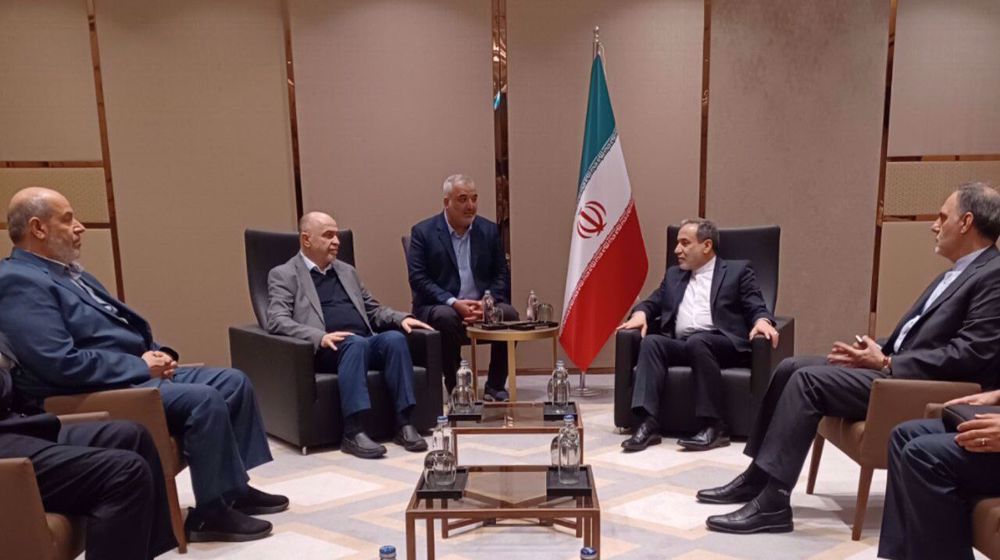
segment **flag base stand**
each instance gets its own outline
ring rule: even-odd
[[[579,374],[580,381],[577,387],[572,387],[570,392],[573,396],[586,397],[592,397],[598,395],[600,391],[594,388],[586,386],[586,376],[585,372],[581,370]]]

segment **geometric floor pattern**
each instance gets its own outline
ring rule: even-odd
[[[742,442],[703,453],[682,452],[672,438],[639,454],[622,454],[619,444],[625,437],[614,429],[611,403],[612,375],[594,375],[587,384],[601,390],[597,397],[577,398],[586,425],[585,460],[593,466],[601,507],[602,559],[699,560],[763,559],[874,560],[885,487],[885,471],[876,471],[862,541],[854,542],[850,537],[859,468],[831,445],[825,448],[814,496],[805,495],[805,474],[793,493],[795,532],[786,534],[737,536],[708,532],[703,525],[706,516],[731,511],[734,506],[697,504],[693,495],[700,488],[723,484],[745,468],[749,460],[741,454]],[[423,467],[423,454],[409,453],[389,442],[387,456],[380,460],[362,460],[333,449],[318,449],[304,457],[294,448],[274,439],[271,444],[275,460],[250,472],[253,486],[290,496],[290,510],[267,518],[275,524],[275,534],[258,542],[235,544],[191,544],[185,557],[172,552],[161,559],[347,560],[374,559],[381,544],[395,544],[400,559],[405,558],[404,510]],[[454,532],[448,540],[436,539],[436,557],[442,560],[501,559],[578,559],[581,542],[566,529],[529,525],[468,528]],[[462,437],[463,464],[547,464],[550,435]],[[546,376],[525,376],[518,379],[518,392],[522,400],[543,400]],[[178,479],[182,506],[194,505],[186,470]],[[425,558],[423,527],[418,523],[418,559]]]

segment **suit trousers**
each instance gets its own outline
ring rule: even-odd
[[[446,387],[450,393],[456,384],[456,374],[461,358],[461,346],[471,342],[466,334],[466,326],[458,312],[449,305],[436,305],[421,309],[418,318],[430,325],[441,333],[442,345],[442,372]],[[503,389],[506,384],[508,364],[506,342],[492,342],[487,386],[494,389]],[[499,302],[498,307],[502,312],[504,321],[519,321],[519,314],[511,305]]]
[[[251,383],[243,372],[230,368],[196,367],[178,367],[172,381],[153,379],[139,386],[159,387],[170,433],[181,439],[183,452],[190,468],[193,490],[197,504],[201,506],[221,499],[232,500],[246,492],[248,479],[247,471],[272,459],[259,408]]]
[[[724,407],[724,393],[721,368],[747,366],[750,360],[750,352],[739,352],[729,338],[719,332],[699,332],[680,340],[660,334],[648,334],[641,341],[633,388],[632,408],[643,410],[654,418],[658,417],[660,400],[667,387],[668,367],[688,366],[692,369],[693,395],[696,417],[708,420],[721,420]]]
[[[977,453],[967,451],[954,442],[955,433],[946,433],[941,419],[908,421],[896,427],[890,437],[888,478],[878,556],[893,560],[972,559],[972,512],[978,497],[1000,496],[1000,480],[996,477],[1000,469],[1000,453]]]
[[[26,457],[32,461],[45,511],[86,518],[86,559],[150,559],[175,547],[160,459],[151,437],[141,425],[130,422],[114,421],[109,422],[91,422],[63,427],[56,442],[12,433],[0,434],[0,458]]]
[[[760,407],[757,419],[750,433],[744,453],[753,458],[757,466],[790,488],[794,487],[817,431],[820,420],[827,415],[859,420],[866,417],[872,382],[885,376],[880,371],[827,365],[825,358],[818,357],[792,358],[784,359],[776,369]]]
[[[413,364],[405,334],[399,331],[387,331],[369,336],[351,335],[337,345],[338,351],[323,347],[316,354],[316,372],[337,373],[342,412],[345,418],[351,415],[371,408],[367,382],[367,372],[371,369],[382,370],[387,387],[393,399],[397,415],[401,416],[415,405]]]

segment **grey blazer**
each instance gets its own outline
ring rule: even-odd
[[[297,253],[285,263],[274,268],[269,272],[268,285],[267,330],[271,333],[310,341],[318,351],[323,336],[327,333],[317,290],[301,256]],[[378,332],[399,327],[402,320],[410,315],[382,305],[369,293],[362,283],[355,268],[340,261],[334,261],[333,266],[342,284],[370,330]]]

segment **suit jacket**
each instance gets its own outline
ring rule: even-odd
[[[150,326],[146,320],[112,296],[94,276],[84,272],[81,277],[100,297],[114,307],[127,324],[99,304],[72,280],[63,266],[15,247],[9,258],[0,263],[0,331],[6,335],[19,364],[18,374],[14,376],[14,384],[23,395],[41,399],[52,395],[78,393],[125,387],[150,379],[149,368],[141,356],[144,352],[163,348],[154,341]]]
[[[716,257],[710,296],[712,319],[715,328],[731,340],[738,351],[748,352],[752,348],[748,336],[757,320],[764,318],[774,324],[774,317],[767,308],[749,262],[745,260],[726,260]],[[672,337],[678,309],[683,298],[692,273],[677,266],[670,266],[661,284],[647,299],[635,306],[633,311],[645,311],[648,323],[658,318],[662,333]]]
[[[268,286],[267,329],[273,334],[289,336],[310,341],[318,350],[323,336],[327,333],[319,297],[311,276],[300,254],[296,254],[285,263],[272,269],[268,276]],[[341,261],[333,261],[333,267],[345,290],[371,331],[377,332],[399,327],[402,320],[410,315],[380,304],[364,287],[355,268]]]
[[[903,325],[913,317],[920,314],[926,301],[944,274],[930,284],[914,305],[903,317],[883,347],[883,352],[892,355],[892,373],[894,377],[922,379],[977,381],[985,388],[995,387],[1000,366],[1000,257],[1000,253],[995,246],[990,246],[965,269],[931,305],[907,334],[898,353],[893,353],[893,348]]]
[[[445,216],[441,213],[412,226],[410,246],[407,256],[408,276],[412,294],[413,311],[419,317],[432,305],[445,305],[448,299],[457,295],[461,286],[456,256]],[[477,216],[470,227],[470,264],[477,289],[482,292],[488,289],[497,301],[510,303],[509,273],[498,226],[490,220]]]

